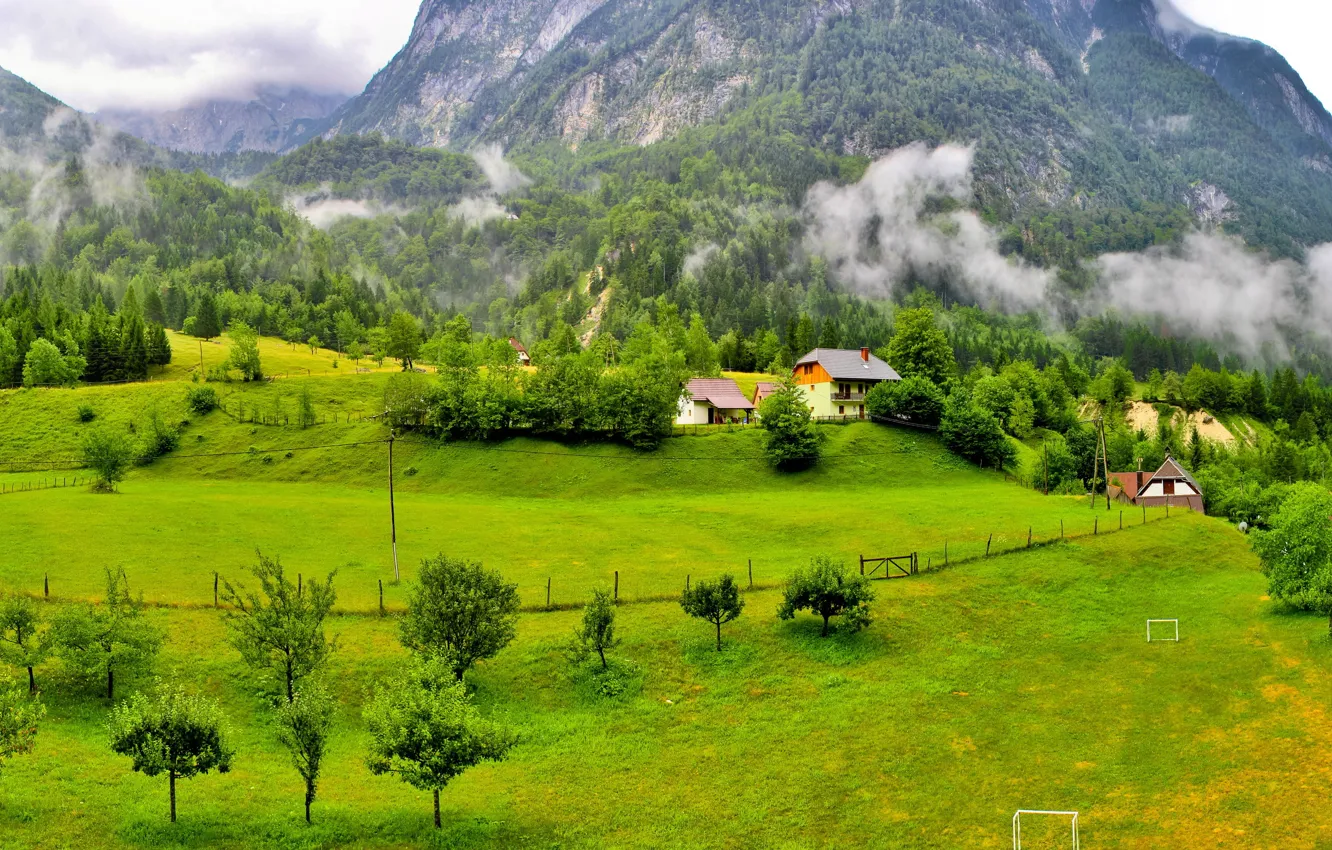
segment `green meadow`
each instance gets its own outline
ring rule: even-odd
[[[38,595],[49,577],[52,608],[102,594],[102,567],[123,565],[169,637],[155,672],[218,697],[229,715],[238,756],[234,772],[180,783],[180,823],[167,822],[165,784],[133,773],[106,745],[107,701],[71,682],[55,663],[37,673],[50,712],[32,755],[9,761],[0,775],[0,847],[255,847],[1008,848],[1016,808],[1080,810],[1084,848],[1332,848],[1332,810],[1325,805],[1332,653],[1323,621],[1274,608],[1245,538],[1220,521],[1188,514],[1124,514],[1082,500],[1041,494],[950,458],[930,435],[864,423],[825,427],[827,460],[810,472],[779,476],[764,465],[754,429],[675,438],[650,455],[615,446],[516,439],[493,445],[438,445],[411,435],[394,443],[394,484],[402,585],[392,584],[385,429],[370,421],[386,377],[282,379],[225,393],[232,408],[278,410],[306,380],[327,423],[306,429],[257,425],[220,411],[191,417],[181,383],[0,394],[0,458],[23,463],[0,475],[6,487],[86,474],[31,463],[76,456],[85,428],[141,424],[152,409],[183,426],[179,451],[133,472],[113,496],[71,486],[0,495],[0,588]],[[432,829],[429,796],[365,768],[365,687],[402,667],[396,615],[420,558],[438,552],[482,560],[518,584],[525,607],[515,643],[468,675],[479,704],[522,732],[509,760],[467,771],[443,792],[444,830]],[[307,576],[337,570],[338,607],[329,627],[339,640],[328,677],[343,705],[311,827],[301,820],[301,782],[277,742],[266,702],[226,638],[222,612],[212,610],[213,574],[242,579],[257,547]],[[780,580],[817,553],[847,561],[916,551],[927,573],[880,583],[869,630],[821,639],[815,618],[776,619]],[[563,653],[589,589],[612,586],[619,572],[621,644],[611,656],[630,669],[628,692],[607,699],[571,668]],[[745,585],[751,560],[756,586],[717,654],[708,625],[687,619],[673,599],[687,579],[734,572]],[[1024,848],[1059,847],[1065,824],[1024,822]],[[1145,642],[1147,617],[1180,618],[1181,643]],[[78,422],[79,404],[95,407],[94,423]],[[153,684],[145,677],[123,683],[122,693]],[[556,610],[544,611],[547,579]],[[377,614],[381,580],[388,613]]]

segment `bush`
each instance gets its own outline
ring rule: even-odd
[[[93,421],[96,417],[96,412],[89,404],[81,404],[77,409],[77,413],[78,421],[82,423],[87,423]]]
[[[204,386],[191,386],[186,393],[186,404],[193,413],[200,415],[205,415],[218,407],[218,399],[216,391],[212,387]]]
[[[175,450],[179,446],[180,436],[176,429],[166,424],[157,410],[153,410],[150,415],[139,457],[140,464],[146,464]]]
[[[956,454],[977,464],[1002,468],[1011,464],[1016,460],[1016,452],[995,416],[960,393],[949,399],[940,426],[940,434],[946,447]]]
[[[89,434],[85,439],[82,446],[85,464],[97,474],[98,480],[94,486],[95,491],[110,492],[114,490],[116,483],[122,480],[132,460],[133,452],[128,439],[122,434],[115,433],[105,428],[101,428]]]
[[[945,402],[943,391],[927,378],[916,376],[897,382],[883,382],[872,387],[865,399],[866,409],[871,415],[893,417],[924,425],[937,426],[941,420]]]

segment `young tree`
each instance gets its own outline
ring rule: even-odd
[[[69,386],[75,384],[86,368],[86,361],[81,357],[67,356],[52,342],[44,338],[38,338],[32,344],[26,354],[22,371],[23,384],[27,387],[46,386]]]
[[[163,641],[161,630],[141,617],[142,599],[131,596],[124,568],[114,569],[107,568],[107,590],[105,602],[97,605],[85,604],[68,607],[52,621],[51,637],[55,653],[69,669],[82,676],[105,680],[107,700],[113,699],[116,671],[140,671],[150,667]]]
[[[788,380],[784,382],[764,400],[760,408],[761,424],[765,431],[765,453],[770,463],[778,469],[789,470],[805,468],[815,465],[821,453],[820,435],[814,423],[802,392],[796,385]]]
[[[579,663],[594,651],[599,656],[603,670],[609,668],[605,652],[619,643],[615,635],[615,624],[616,610],[611,594],[603,589],[594,589],[590,600],[584,609],[582,623],[575,631],[573,656]]]
[[[681,598],[681,605],[686,613],[693,617],[705,620],[715,625],[717,651],[721,650],[721,626],[738,618],[742,613],[745,602],[732,575],[725,574],[715,581],[700,580],[685,590]]]
[[[903,377],[923,377],[937,385],[941,385],[954,375],[956,368],[954,353],[945,333],[937,326],[933,312],[927,306],[916,309],[901,309],[894,315],[894,334],[885,352],[881,352],[879,356],[890,364]]]
[[[359,341],[353,341],[347,347],[346,352],[346,356],[359,366],[359,360],[365,357],[364,349]]]
[[[114,708],[108,724],[112,752],[132,758],[132,769],[151,777],[168,775],[171,823],[176,821],[176,781],[215,771],[229,773],[234,752],[228,743],[224,716],[217,701],[187,693],[181,688],[162,687],[153,699],[139,693]]]
[[[302,382],[297,401],[297,411],[298,425],[303,429],[313,426],[316,421],[316,414],[310,389],[308,382]]]
[[[113,492],[117,483],[123,479],[133,459],[134,449],[130,441],[125,435],[106,428],[95,428],[85,438],[82,445],[85,464],[97,474],[98,479],[93,489],[99,492]]]
[[[46,713],[44,705],[29,693],[25,693],[18,682],[0,683],[0,767],[9,758],[30,752],[33,747],[39,723]]]
[[[42,663],[49,654],[49,644],[41,630],[42,618],[36,602],[29,597],[12,594],[0,598],[0,660],[17,668],[26,669],[30,692],[36,692],[34,668]]]
[[[1291,486],[1279,510],[1269,521],[1270,529],[1256,533],[1251,538],[1253,548],[1260,557],[1264,574],[1269,578],[1269,594],[1299,609],[1324,613],[1329,616],[1329,635],[1332,636],[1332,519],[1332,496],[1324,487],[1312,482],[1301,482]]]
[[[262,675],[276,681],[290,703],[301,680],[315,672],[322,666],[333,647],[325,636],[323,624],[336,599],[332,572],[323,583],[312,578],[299,587],[287,577],[278,559],[270,559],[257,552],[259,563],[250,570],[259,583],[259,592],[249,592],[243,586],[224,581],[223,599],[235,609],[226,614],[230,642],[241,654],[246,663]]]
[[[389,346],[388,330],[382,326],[376,326],[369,329],[366,333],[367,344],[371,359],[375,361],[377,366],[382,367],[384,359],[388,356]]]
[[[228,360],[228,366],[241,372],[244,381],[255,381],[262,377],[262,370],[258,345],[258,335],[249,325],[240,321],[232,321],[230,327],[231,347]]]
[[[875,598],[869,579],[852,573],[840,564],[836,564],[826,556],[818,556],[812,560],[808,569],[796,571],[785,586],[783,601],[777,610],[779,618],[785,620],[793,619],[797,611],[807,610],[823,618],[821,635],[827,637],[830,618],[840,615],[848,631],[856,631],[868,625],[872,621],[869,605]]]
[[[407,313],[399,311],[393,314],[388,325],[386,355],[400,360],[404,371],[412,369],[414,360],[417,358],[421,343],[421,330],[415,318]]]
[[[440,555],[423,560],[418,578],[408,590],[408,611],[401,625],[402,643],[413,651],[429,656],[447,657],[457,679],[461,680],[465,672],[478,660],[493,657],[515,637],[519,602],[516,584],[506,583],[499,572],[486,569],[480,562],[469,562]]]
[[[295,767],[305,783],[305,818],[308,824],[311,820],[311,806],[316,797],[317,785],[334,717],[335,702],[324,687],[316,681],[310,680],[302,684],[292,700],[280,706],[277,712],[279,741],[289,750]]]
[[[502,760],[516,741],[512,731],[481,717],[469,698],[465,685],[454,677],[452,667],[445,658],[418,660],[404,675],[389,684],[378,684],[363,714],[371,737],[367,765],[376,776],[391,773],[418,790],[434,792],[434,827],[441,827],[439,796],[450,780],[472,766],[485,762]]]
[[[200,296],[192,327],[193,335],[206,340],[210,340],[218,336],[221,331],[221,323],[218,312],[216,301],[212,293],[206,291]]]

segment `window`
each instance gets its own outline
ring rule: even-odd
[[[839,415],[844,415],[845,411],[844,409],[844,405],[839,405],[838,410]]]

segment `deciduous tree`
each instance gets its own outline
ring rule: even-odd
[[[1270,594],[1298,609],[1326,613],[1329,618],[1329,633],[1332,637],[1332,506],[1332,495],[1320,485],[1309,481],[1293,484],[1276,515],[1269,520],[1270,528],[1252,535],[1252,546],[1261,559],[1263,572],[1268,577]]]
[[[0,682],[0,767],[9,758],[30,752],[33,747],[38,729],[38,724],[45,715],[45,706],[30,693],[24,691],[18,682]]]
[[[932,310],[927,307],[913,309],[901,309],[894,315],[894,334],[886,350],[880,353],[880,357],[885,360],[903,377],[923,377],[939,386],[952,377],[957,368],[953,350],[943,330],[938,327]]]
[[[685,590],[681,598],[682,609],[690,616],[705,620],[715,625],[717,650],[721,651],[721,626],[738,618],[742,613],[745,602],[732,575],[725,574],[715,581],[700,580]]]
[[[162,686],[154,698],[139,693],[114,708],[108,724],[112,752],[131,757],[133,770],[151,777],[166,774],[169,782],[170,820],[176,822],[176,779],[187,779],[214,771],[228,773],[235,753],[228,743],[225,718],[217,701],[187,693],[182,688]]]
[[[123,568],[112,569],[106,569],[107,588],[105,601],[99,604],[71,605],[52,620],[51,636],[55,653],[71,671],[86,677],[105,680],[107,700],[113,699],[116,672],[142,671],[150,667],[163,641],[161,629],[142,618],[142,598],[130,595],[127,577]]]
[[[299,586],[289,578],[279,560],[257,553],[258,564],[250,570],[259,584],[258,592],[248,590],[242,585],[224,581],[223,599],[234,608],[226,614],[230,642],[255,671],[277,683],[288,701],[292,700],[301,681],[322,666],[333,647],[324,634],[324,620],[336,600],[332,573],[323,581],[312,578]]]
[[[311,806],[314,801],[335,713],[335,702],[324,687],[315,680],[308,680],[299,687],[292,700],[281,705],[277,711],[278,739],[290,753],[295,767],[305,783],[305,818],[308,824],[311,820]]]
[[[453,666],[444,658],[419,659],[407,673],[391,682],[377,685],[364,714],[370,740],[367,764],[374,775],[394,774],[412,787],[433,793],[435,828],[441,827],[439,792],[454,778],[473,765],[503,759],[517,740],[511,731],[481,717],[468,696],[465,685],[453,676]]]
[[[608,668],[606,650],[614,647],[619,642],[615,634],[615,624],[616,614],[614,602],[610,593],[603,589],[594,589],[591,598],[584,609],[581,624],[575,631],[574,644],[574,658],[580,662],[594,651],[599,657],[603,670]]]
[[[458,680],[476,661],[492,657],[510,643],[515,636],[519,602],[516,584],[506,583],[499,572],[487,569],[479,562],[469,562],[440,555],[423,560],[418,577],[408,590],[408,611],[401,624],[401,637],[405,646],[423,655],[447,658]]]
[[[103,427],[92,430],[85,438],[82,445],[85,464],[95,472],[98,479],[93,489],[103,492],[113,492],[116,484],[123,479],[133,459],[134,449],[130,441],[124,434]]]
[[[28,597],[10,593],[0,598],[0,660],[15,667],[26,670],[30,692],[36,692],[34,668],[44,662],[49,653],[49,644],[42,630],[43,620],[36,601]]]
[[[839,615],[848,631],[856,631],[868,625],[872,620],[869,605],[875,597],[868,578],[855,574],[826,556],[818,556],[812,560],[808,568],[794,573],[785,586],[783,600],[778,609],[779,618],[785,620],[793,619],[797,611],[807,610],[821,617],[823,621],[821,635],[827,637],[831,618]]]

